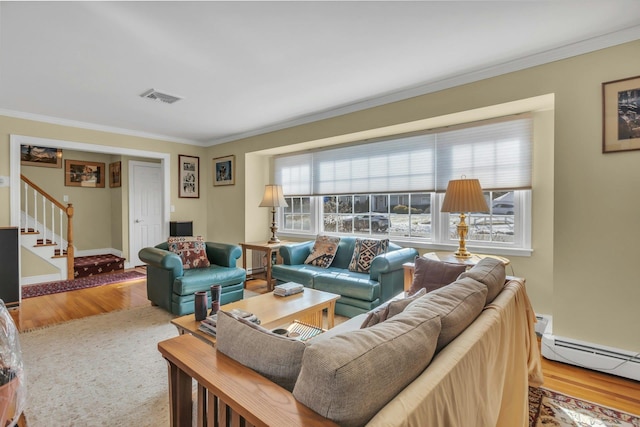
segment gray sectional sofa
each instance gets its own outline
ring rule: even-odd
[[[528,386],[539,386],[543,382],[540,355],[535,333],[535,315],[527,295],[523,278],[505,278],[504,265],[490,259],[463,273],[455,282],[414,298],[393,298],[387,306],[401,305],[399,312],[370,326],[362,327],[373,312],[354,317],[303,344],[229,316],[219,317],[217,351],[194,339],[191,351],[200,354],[193,363],[185,361],[197,382],[204,385],[232,413],[254,425],[286,425],[292,427],[328,426],[356,427],[457,426],[485,426],[508,427],[528,425]],[[232,348],[238,336],[248,334],[243,349]],[[238,354],[255,356],[239,363]],[[252,399],[243,398],[251,393]]]

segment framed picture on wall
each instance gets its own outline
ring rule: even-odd
[[[109,186],[112,188],[117,187],[121,187],[121,162],[120,161],[109,164]]]
[[[46,167],[55,168],[62,168],[62,150],[60,149],[44,147],[40,147],[31,145],[21,145],[21,165]]]
[[[179,155],[179,198],[199,198],[199,157]]]
[[[213,159],[214,186],[233,185],[235,184],[235,155],[230,155],[232,156],[227,156]]]
[[[603,153],[636,150],[640,150],[640,76],[602,83],[603,103]]]
[[[106,176],[105,171],[105,163],[93,162],[78,160],[65,160],[65,186],[100,188],[104,188]]]

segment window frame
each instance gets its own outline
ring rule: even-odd
[[[454,251],[458,248],[458,238],[451,238],[449,234],[449,220],[454,217],[456,224],[458,215],[440,212],[440,207],[444,197],[444,193],[426,193],[431,195],[431,238],[415,238],[389,235],[389,230],[385,233],[373,233],[370,229],[368,234],[354,230],[350,232],[326,231],[323,228],[324,202],[323,198],[332,196],[285,196],[289,197],[309,197],[311,226],[309,231],[285,229],[284,209],[278,209],[279,236],[284,237],[303,239],[314,238],[318,234],[379,238],[388,238],[395,243],[400,245],[431,250]],[[514,189],[505,191],[514,191],[514,235],[516,239],[512,242],[506,242],[466,240],[467,248],[472,252],[489,253],[508,256],[530,256],[532,252],[531,243],[532,215],[531,190]],[[387,197],[397,194],[425,194],[425,192],[417,193],[387,193]],[[358,195],[334,195],[335,197],[342,196],[367,196],[367,194],[356,194]],[[370,197],[385,195],[382,193],[368,194]]]

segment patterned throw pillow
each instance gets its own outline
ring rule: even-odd
[[[378,240],[376,239],[363,239],[357,238],[355,244],[354,250],[351,261],[348,268],[350,271],[364,273],[368,273],[373,259],[378,255],[386,253],[389,245],[389,239]]]
[[[320,235],[316,239],[311,254],[306,259],[304,263],[324,268],[328,268],[332,263],[338,248],[338,245],[340,241],[340,237],[335,237]]]
[[[205,268],[210,266],[210,263],[207,257],[206,250],[206,246],[204,240],[201,236],[194,237],[188,236],[190,237],[169,237],[168,242],[168,250],[177,254],[181,258],[184,269]]]

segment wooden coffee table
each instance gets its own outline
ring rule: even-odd
[[[340,295],[312,289],[306,287],[304,292],[286,297],[275,296],[272,292],[227,304],[220,308],[226,311],[236,308],[251,312],[259,318],[263,327],[270,329],[298,320],[322,328],[323,324],[323,310],[327,309],[328,328],[333,328],[335,321],[335,304]],[[173,319],[171,323],[176,326],[180,335],[188,333],[198,337],[209,343],[215,343],[216,338],[198,329],[200,322],[195,320],[195,315],[191,314]]]

